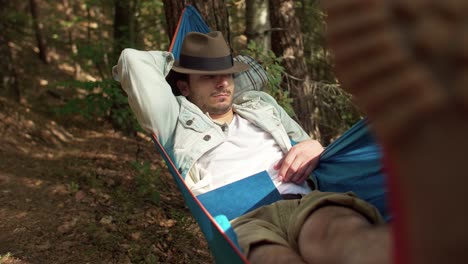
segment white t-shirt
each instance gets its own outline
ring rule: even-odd
[[[199,171],[200,178],[201,180],[191,187],[195,195],[198,195],[223,186],[263,171],[267,171],[276,187],[281,194],[291,193],[296,194],[308,194],[311,190],[305,182],[300,185],[293,183],[283,183],[278,178],[278,171],[273,168],[284,155],[277,143],[270,134],[257,127],[252,123],[234,113],[234,117],[228,128],[228,134],[224,142],[212,150],[204,154],[194,165],[194,169]]]

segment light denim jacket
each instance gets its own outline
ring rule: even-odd
[[[171,53],[163,51],[140,51],[132,49],[126,49],[122,51],[117,65],[113,68],[114,77],[121,85],[128,95],[129,103],[143,129],[156,135],[158,139],[173,160],[189,186],[193,186],[201,179],[197,171],[191,169],[194,163],[207,152],[222,143],[227,135],[227,126],[221,126],[213,122],[211,118],[183,96],[174,96],[170,87],[165,78],[172,66],[174,59]],[[235,112],[272,135],[285,154],[291,147],[291,140],[299,142],[310,138],[307,134],[277,103],[270,95],[260,91],[248,91],[255,87],[262,87],[261,78],[252,78],[251,71],[244,74],[238,74],[235,78],[236,91],[241,93],[236,93],[233,108]]]

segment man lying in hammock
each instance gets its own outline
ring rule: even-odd
[[[247,91],[235,96],[233,74],[248,70],[247,64],[233,60],[229,47],[219,31],[206,34],[191,32],[185,37],[182,47],[180,60],[173,63],[173,56],[170,52],[156,51],[147,52],[128,49],[123,51],[116,68],[117,78],[128,95],[128,100],[142,127],[150,133],[154,133],[179,167],[180,172],[195,195],[202,194],[262,171],[267,171],[276,187],[284,199],[273,204],[259,208],[232,221],[232,226],[238,237],[239,244],[251,263],[389,263],[389,235],[381,217],[375,208],[351,194],[327,193],[312,190],[307,179],[317,163],[318,158],[323,149],[317,141],[310,139],[303,129],[267,94],[259,91]],[[176,97],[165,79],[172,66],[177,78],[174,83],[181,95]],[[245,83],[235,83],[245,89]],[[291,140],[299,143],[291,147]]]

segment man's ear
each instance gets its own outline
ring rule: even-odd
[[[178,88],[182,95],[187,97],[189,94],[189,86],[187,81],[178,80],[176,84]]]

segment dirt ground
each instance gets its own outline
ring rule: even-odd
[[[26,106],[14,104],[0,96],[0,263],[30,264],[39,263],[213,263],[204,238],[189,213],[166,168],[149,137],[142,135],[133,138],[125,136],[102,124],[89,125],[85,122],[54,121],[46,115],[36,113]]]

